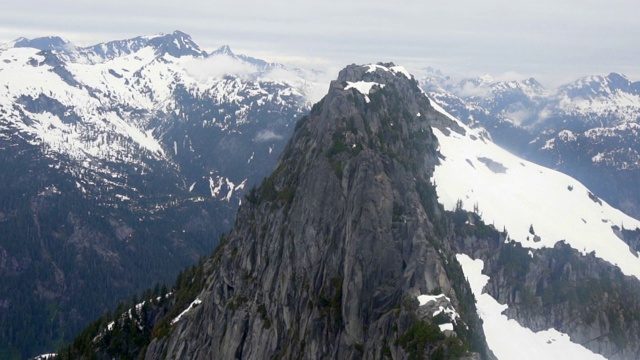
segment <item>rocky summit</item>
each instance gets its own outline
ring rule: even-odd
[[[274,173],[248,194],[246,203],[241,207],[234,227],[205,266],[209,273],[202,290],[183,316],[178,319],[167,336],[154,339],[146,351],[146,358],[230,359],[301,358],[307,359],[408,358],[439,356],[487,358],[488,352],[471,292],[447,240],[450,235],[429,178],[438,159],[432,126],[455,125],[452,121],[434,110],[418,85],[402,67],[387,65],[351,66],[341,71],[325,98],[313,107],[309,115],[299,121]]]

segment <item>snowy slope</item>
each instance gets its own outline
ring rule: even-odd
[[[605,359],[600,355],[592,352],[578,344],[571,342],[569,336],[554,329],[538,332],[534,332],[518,324],[515,320],[506,318],[502,313],[508,306],[501,304],[488,294],[482,292],[483,288],[489,280],[488,276],[481,274],[484,266],[482,260],[474,260],[464,254],[459,254],[455,257],[460,263],[476,298],[478,314],[483,321],[483,327],[489,348],[499,360],[578,359]]]
[[[473,211],[476,207],[485,223],[492,224],[499,230],[506,229],[510,238],[521,243],[524,247],[534,249],[545,247],[553,247],[556,242],[563,241],[583,254],[594,252],[596,256],[619,267],[624,274],[640,278],[640,259],[630,251],[629,246],[617,237],[613,229],[617,227],[634,229],[640,227],[640,221],[628,216],[592,195],[584,185],[568,176],[521,159],[499,147],[482,135],[482,131],[470,129],[460,122],[452,118],[465,130],[465,135],[451,131],[447,134],[437,129],[433,130],[440,144],[440,152],[445,156],[436,168],[433,179],[435,183],[439,200],[447,210],[454,210],[459,199],[464,210]]]
[[[489,131],[494,142],[520,156],[539,164],[556,169],[577,179],[615,207],[636,218],[640,218],[640,194],[637,190],[637,185],[640,180],[640,144],[635,127],[640,123],[640,81],[633,81],[621,74],[615,73],[587,76],[556,88],[545,89],[533,79],[518,81],[498,81],[488,78],[456,80],[432,69],[425,69],[419,77],[421,86],[431,98],[460,120],[471,127],[483,127]],[[567,139],[566,134],[574,135]]]

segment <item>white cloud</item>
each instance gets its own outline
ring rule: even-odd
[[[301,79],[298,75],[291,71],[287,69],[283,68],[274,68],[269,71],[261,76],[262,80],[282,81],[286,82],[290,84],[295,84],[301,81]]]
[[[521,80],[527,79],[531,77],[521,73],[514,71],[507,71],[494,76],[493,77],[496,82],[518,81]]]
[[[245,77],[257,72],[257,69],[252,65],[233,58],[226,55],[220,55],[203,59],[193,58],[185,58],[182,63],[186,72],[195,78],[200,81],[206,81],[212,79],[223,77],[226,75],[234,75],[240,77]]]
[[[523,125],[525,123],[529,120],[535,115],[532,111],[525,109],[521,109],[523,110],[517,110],[505,113],[505,117],[510,120],[515,124],[519,126]]]
[[[277,134],[274,132],[270,130],[260,130],[256,135],[254,139],[255,142],[259,142],[278,141],[282,140],[285,138],[281,135]]]
[[[463,86],[456,91],[456,95],[463,97],[468,97],[472,96],[485,97],[489,95],[491,91],[488,86],[479,85],[479,86],[471,82],[466,82]]]

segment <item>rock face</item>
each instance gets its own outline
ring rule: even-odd
[[[569,335],[572,341],[609,359],[623,360],[640,358],[640,283],[635,277],[624,276],[618,268],[598,258],[592,254],[583,255],[560,241],[552,248],[538,249],[532,252],[515,242],[506,241],[507,234],[481,224],[476,215],[464,215],[457,211],[454,217],[456,239],[453,246],[460,252],[481,260],[486,264],[483,272],[491,276],[485,291],[501,303],[510,306],[503,314],[535,332],[553,328]],[[627,239],[638,235],[634,232],[625,231]],[[474,226],[468,225],[475,222]]]
[[[235,226],[206,266],[211,269],[204,288],[197,298],[202,303],[189,311],[176,323],[168,336],[153,340],[146,351],[146,358],[232,359],[301,358],[369,359],[443,356],[487,358],[487,350],[471,293],[447,239],[453,236],[436,201],[434,188],[429,180],[437,159],[437,142],[430,127],[452,122],[433,109],[415,81],[407,77],[402,69],[391,65],[363,66],[352,65],[341,71],[337,80],[331,83],[328,95],[298,122],[292,139],[281,156],[277,170],[257,188],[251,190],[239,212]],[[422,294],[445,294],[459,315],[454,327],[455,335],[448,337],[438,330],[431,311],[421,311],[417,297]]]

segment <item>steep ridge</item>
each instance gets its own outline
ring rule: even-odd
[[[146,358],[236,358],[251,359],[274,358],[362,358],[442,356],[461,357],[470,349],[477,356],[488,357],[486,347],[469,288],[447,240],[452,235],[439,208],[429,179],[437,159],[437,142],[430,127],[443,123],[456,125],[432,108],[414,80],[407,77],[402,68],[386,65],[358,66],[352,65],[341,71],[337,80],[332,82],[328,95],[298,122],[292,139],[283,153],[276,171],[257,188],[250,191],[231,232],[204,268],[210,271],[202,291],[165,337],[155,338],[146,351]],[[435,317],[439,306],[449,309],[439,330]]]

